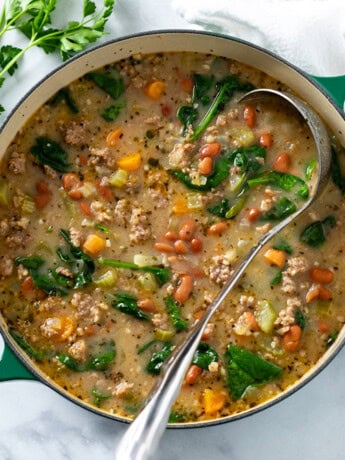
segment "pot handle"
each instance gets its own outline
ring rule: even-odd
[[[29,372],[27,368],[23,365],[19,359],[6,343],[5,345],[3,353],[0,359],[0,382],[3,381],[18,379],[24,379],[37,380],[35,376]]]
[[[338,106],[344,111],[345,99],[345,75],[339,76],[327,77],[313,76],[312,74],[312,78],[318,82],[331,96]]]

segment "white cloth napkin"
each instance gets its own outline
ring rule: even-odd
[[[265,48],[279,55],[305,71],[320,76],[345,75],[345,0],[172,0],[172,6],[180,16],[197,27],[212,31],[216,31],[249,41]]]

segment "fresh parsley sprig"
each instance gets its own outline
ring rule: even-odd
[[[28,43],[22,48],[6,45],[0,46],[0,88],[4,82],[6,75],[13,75],[17,69],[19,60],[31,47],[41,47],[46,53],[59,52],[63,61],[84,49],[87,45],[96,41],[103,35],[106,23],[113,9],[116,0],[104,0],[102,7],[98,8],[92,0],[84,0],[82,18],[78,21],[71,21],[61,28],[53,27],[51,15],[57,6],[58,0],[5,0],[0,16],[0,41],[6,32],[13,30],[19,30],[29,39]],[[4,110],[0,105],[0,112]]]

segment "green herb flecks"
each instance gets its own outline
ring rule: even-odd
[[[237,400],[245,396],[246,391],[251,387],[262,385],[282,376],[282,369],[274,364],[249,351],[237,346],[230,344],[227,348],[225,355],[225,359],[227,370],[227,383],[229,391],[233,399]]]

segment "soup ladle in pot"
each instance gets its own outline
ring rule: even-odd
[[[145,460],[150,458],[154,453],[168,421],[171,406],[177,397],[186,373],[203,334],[205,328],[211,317],[222,303],[240,278],[243,273],[250,263],[267,242],[293,221],[309,207],[320,193],[329,178],[331,159],[331,150],[329,137],[325,126],[318,115],[305,102],[290,94],[270,89],[257,89],[245,94],[238,102],[259,100],[268,96],[275,98],[282,98],[293,106],[305,120],[309,127],[314,138],[317,150],[318,162],[318,175],[316,181],[313,185],[308,199],[303,206],[280,222],[263,235],[255,246],[251,248],[246,256],[235,269],[234,273],[205,312],[202,318],[194,324],[186,338],[172,353],[162,369],[162,374],[152,389],[141,410],[124,435],[116,451],[116,460]]]

